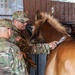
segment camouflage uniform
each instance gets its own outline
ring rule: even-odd
[[[26,35],[21,32],[22,31],[17,29],[16,27],[13,28],[14,31],[14,36],[18,35],[22,37],[22,39],[20,40],[20,42],[18,42],[19,47],[20,46],[21,50],[27,54],[30,54],[31,53],[31,54],[49,53],[50,49],[49,45],[47,43],[46,44],[36,44],[36,45],[35,44],[32,44],[33,47],[30,47],[27,42],[29,41],[27,40]],[[27,17],[26,13],[23,12],[21,11],[17,11],[15,13],[14,12],[12,17],[13,17],[13,20],[17,20],[21,22],[24,22],[30,20]],[[29,50],[29,52],[28,51]],[[27,41],[26,40],[27,40]],[[35,46],[35,47],[34,46]],[[34,48],[33,47],[34,47]],[[32,49],[31,49],[32,48]]]
[[[12,38],[11,41],[14,40],[14,42],[15,42],[14,38],[15,39],[16,36],[21,36],[22,38],[18,43],[16,40],[16,45],[18,45],[21,51],[25,53],[27,56],[26,60],[29,62],[30,56],[28,55],[33,54],[38,54],[45,53],[49,53],[50,49],[49,44],[35,44],[37,45],[33,44],[30,46],[28,41],[30,40],[27,40],[25,33],[24,35],[22,31],[17,29],[14,25],[13,27],[14,32],[14,36],[10,37]],[[25,13],[21,11],[18,11],[14,12],[12,16],[13,20],[18,20],[16,21],[24,22],[29,20],[27,17],[26,13]],[[29,63],[32,64],[32,62]],[[27,62],[27,64],[28,64],[28,63]]]
[[[40,54],[44,53],[49,54],[50,52],[50,47],[48,43],[42,43],[44,44],[39,43],[41,44],[32,44],[32,47],[31,54]]]
[[[25,73],[27,73],[25,68],[26,66],[23,59],[22,55],[19,48],[15,45],[14,44],[9,42],[8,39],[4,38],[0,38],[0,75],[29,75]],[[10,20],[6,19],[1,19],[0,22],[0,27],[12,28],[11,27],[12,22]]]

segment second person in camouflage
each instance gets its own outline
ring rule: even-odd
[[[8,19],[0,19],[0,75],[28,75],[28,73],[25,67],[26,67],[25,62],[24,62],[22,54],[20,50],[17,46],[12,43],[9,42],[9,38],[11,37],[12,32],[12,28],[11,24],[12,26],[12,21]]]

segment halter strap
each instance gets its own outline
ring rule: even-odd
[[[63,42],[66,38],[66,36],[63,36],[58,42],[57,40],[57,45]]]

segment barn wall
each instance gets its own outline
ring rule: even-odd
[[[75,4],[73,3],[65,2],[61,2],[46,0],[24,0],[23,4],[24,2],[24,11],[27,11],[28,12],[28,16],[30,19],[29,23],[33,23],[34,22],[34,18],[37,10],[38,10],[51,13],[52,9],[53,6],[54,10],[53,16],[60,21],[64,21],[62,22],[67,21],[75,21]]]
[[[35,18],[36,11],[38,10],[43,11],[47,11],[47,1],[45,0],[24,0],[24,11],[27,11],[28,12],[28,16],[30,19],[29,23],[33,23]]]
[[[24,0],[23,4],[24,2],[24,11],[27,12],[28,12],[28,16],[30,19],[31,20],[27,23],[32,24],[34,23],[34,19],[36,18],[34,18],[37,10],[38,10],[50,13],[52,12],[52,8],[53,6],[54,10],[53,16],[60,21],[63,22],[75,21],[75,4],[73,3],[59,2],[47,0]],[[37,55],[33,55],[31,56],[36,64],[37,64],[37,68],[35,69],[31,68],[30,73],[30,75],[44,75],[44,73],[46,62],[46,54],[41,54]]]

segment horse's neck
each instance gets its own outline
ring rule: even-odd
[[[48,23],[44,25],[43,25],[41,29],[43,38],[44,38],[46,42],[58,41],[59,40],[64,36],[63,34],[59,32],[50,25]]]

